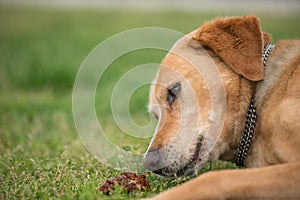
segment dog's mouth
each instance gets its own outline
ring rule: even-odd
[[[188,162],[182,167],[178,168],[169,166],[162,168],[158,170],[152,171],[157,174],[168,177],[184,176],[188,176],[194,174],[195,172],[195,167],[198,162],[201,161],[201,158],[199,158],[200,150],[204,140],[204,138],[201,134],[197,139],[196,141],[195,148],[194,152]],[[175,161],[172,165],[176,166],[178,165]]]

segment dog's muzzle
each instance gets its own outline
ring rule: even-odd
[[[143,161],[144,168],[148,170],[153,171],[153,172],[158,170],[159,169],[160,155],[160,151],[158,150],[149,150],[146,154]]]
[[[193,154],[187,159],[183,163],[182,160],[181,161],[183,155],[178,155],[178,152],[173,154],[173,157],[169,150],[163,149],[149,149],[144,158],[143,164],[145,169],[149,170],[159,175],[170,177],[186,175],[190,175],[194,173],[196,164],[201,160],[199,157],[200,150],[204,140],[204,137],[200,134],[194,145],[195,146]],[[174,160],[170,163],[167,163],[169,158],[169,161]],[[176,156],[180,156],[177,159]],[[179,163],[182,163],[182,165],[179,165]]]

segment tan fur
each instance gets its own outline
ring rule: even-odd
[[[151,89],[149,110],[160,119],[157,131],[152,140],[145,158],[147,161],[149,152],[154,151],[159,152],[159,165],[166,166],[163,175],[169,176],[184,166],[188,165],[196,148],[196,139],[200,136],[204,138],[200,146],[200,151],[197,159],[193,159],[192,165],[193,169],[198,170],[207,162],[219,159],[234,162],[236,152],[245,123],[246,113],[252,96],[254,96],[258,115],[258,119],[251,148],[245,163],[246,167],[255,169],[225,170],[206,173],[178,187],[172,189],[152,198],[155,199],[292,199],[300,199],[300,193],[300,60],[300,40],[279,41],[267,61],[267,65],[263,68],[262,61],[262,52],[264,44],[271,42],[270,35],[261,31],[258,18],[254,16],[245,17],[221,18],[205,24],[176,43],[171,51],[164,60]],[[222,128],[218,138],[207,128],[216,123],[209,115],[212,109],[211,95],[217,98],[220,93],[220,104],[223,102],[221,96],[223,89],[226,95],[226,113],[224,124],[219,124]],[[166,100],[168,88],[177,82],[182,83],[182,92],[171,107]],[[212,86],[214,91],[208,91],[208,86],[213,83],[217,78],[212,69],[215,65],[222,80],[223,87],[217,84]],[[190,133],[197,129],[194,135]],[[195,101],[191,100],[195,94]],[[160,109],[160,115],[156,109]]]

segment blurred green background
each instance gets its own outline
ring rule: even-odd
[[[102,41],[116,33],[138,27],[163,27],[187,33],[198,27],[204,22],[219,16],[238,15],[243,15],[249,12],[230,11],[206,11],[158,10],[118,9],[56,8],[36,7],[0,6],[0,153],[0,199],[43,198],[108,198],[100,193],[95,189],[108,177],[119,173],[108,168],[89,155],[79,140],[72,117],[72,88],[76,73],[81,63],[91,50]],[[96,107],[99,118],[103,119],[104,129],[115,134],[115,141],[120,141],[125,148],[140,152],[145,151],[149,139],[141,142],[123,135],[115,125],[111,115],[110,106],[110,98],[114,85],[121,76],[130,69],[138,65],[153,62],[158,64],[167,52],[151,50],[142,50],[127,54],[118,59],[107,71],[102,83],[108,87],[97,90]],[[296,13],[275,14],[257,13],[260,18],[263,30],[273,35],[273,40],[293,38],[299,38],[300,29],[299,25],[300,15]],[[130,110],[133,118],[143,125],[149,121],[146,107],[149,87],[145,85],[134,94],[130,103]],[[151,183],[155,185],[150,192],[124,196],[122,192],[114,194],[116,198],[138,198],[151,195],[178,183],[158,178],[150,175]],[[226,163],[217,165],[216,168],[235,167]],[[165,181],[160,184],[156,181]]]

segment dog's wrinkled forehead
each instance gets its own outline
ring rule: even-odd
[[[160,68],[153,82],[152,86],[151,93],[155,93],[157,95],[163,93],[161,90],[165,90],[167,88],[172,88],[174,85],[183,81],[190,71],[186,68],[191,68],[191,65],[188,60],[192,55],[196,48],[200,48],[200,46],[197,42],[193,40],[190,34],[178,40],[171,49],[163,60]],[[150,95],[150,104],[151,102],[151,98],[156,96]]]
[[[193,39],[193,37],[196,32],[197,31],[193,31],[193,32],[183,37],[177,41],[168,53],[166,57],[163,60],[161,64],[161,68],[158,73],[154,81],[154,83],[158,83],[168,87],[169,86],[170,87],[176,83],[172,83],[180,80],[174,80],[176,79],[180,79],[179,73],[182,77],[181,78],[188,76],[191,72],[190,68],[192,68],[194,64],[190,62],[195,55],[200,55],[203,49],[199,43]],[[170,73],[173,69],[174,73]],[[169,78],[166,78],[166,73]]]
[[[197,67],[199,70],[200,62],[191,62],[196,58],[202,55],[207,56],[207,54],[198,42],[193,39],[196,32],[195,30],[177,41],[168,53],[161,63],[161,67],[157,74],[155,79],[154,79],[151,92],[154,93],[161,92],[154,89],[162,89],[162,86],[166,88],[170,88],[177,83],[185,80],[193,74],[197,74]]]
[[[201,53],[201,50],[204,50],[198,41],[194,40],[194,37],[197,31],[198,30],[196,30],[192,32],[183,37],[177,41],[171,49],[169,53],[170,54],[175,54],[179,57],[183,59],[187,62],[189,62],[191,57],[197,54]],[[169,59],[169,57],[167,55],[164,61]],[[178,68],[178,66],[173,66],[176,68]]]

